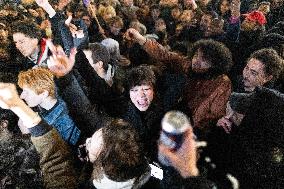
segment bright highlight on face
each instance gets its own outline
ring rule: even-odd
[[[24,100],[30,108],[31,107],[35,107],[41,104],[46,97],[48,96],[48,92],[46,91],[40,94],[38,94],[33,90],[30,88],[26,86],[24,86],[23,89],[22,94],[21,92],[20,98]]]
[[[130,89],[130,98],[132,102],[136,107],[138,110],[142,111],[146,111],[149,107],[150,106],[152,101],[153,101],[154,95],[154,91],[152,86],[151,85],[143,84],[145,85],[136,86]]]

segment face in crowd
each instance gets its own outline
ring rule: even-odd
[[[126,6],[132,6],[134,2],[132,1],[134,0],[123,0],[123,4]]]
[[[6,25],[4,23],[0,23],[0,37],[1,43],[4,43],[8,42],[8,36],[9,32],[6,28]]]
[[[172,18],[176,19],[177,20],[178,20],[181,14],[181,10],[178,8],[174,8],[171,10],[171,14]]]
[[[182,22],[189,23],[192,19],[194,15],[194,13],[190,10],[184,10],[182,14],[180,16],[180,21]]]
[[[120,22],[114,22],[113,24],[109,26],[110,30],[111,33],[115,35],[119,35],[120,32],[123,26],[122,25]]]
[[[166,31],[166,25],[164,20],[162,19],[158,19],[157,21],[156,19],[155,26],[155,31]]]
[[[203,73],[207,71],[211,67],[211,63],[207,60],[204,57],[203,53],[200,49],[196,51],[192,59],[192,70],[197,73]]]
[[[31,107],[35,107],[41,104],[48,95],[48,92],[46,90],[43,92],[39,94],[37,93],[29,87],[25,85],[23,88],[23,90],[20,96],[20,98],[24,100],[30,108]]]
[[[210,26],[212,20],[212,16],[207,14],[204,14],[201,18],[199,26],[201,31],[205,32]]]
[[[223,0],[220,5],[220,11],[222,15],[223,15],[229,11],[230,9],[230,2],[227,0]]]
[[[91,20],[90,16],[86,15],[82,17],[82,19],[87,27],[88,29],[91,25]]]
[[[145,84],[138,86],[134,86],[134,87],[130,89],[130,98],[132,102],[139,111],[147,111],[147,110],[150,106],[153,100],[154,96],[154,90],[152,85],[150,84]]]
[[[13,36],[13,40],[17,49],[23,54],[23,56],[27,57],[33,54],[38,47],[38,39],[34,38],[31,38],[27,36],[22,33],[14,33]]]
[[[258,10],[262,12],[266,15],[270,12],[270,5],[268,4],[261,4],[258,8]]]
[[[248,62],[246,66],[243,71],[243,82],[245,91],[251,92],[252,91],[258,86],[262,86],[266,83],[271,80],[273,76],[271,75],[267,75],[265,72],[265,68],[264,64],[260,61],[254,58],[251,58]]]

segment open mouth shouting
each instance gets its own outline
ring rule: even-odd
[[[146,111],[149,107],[150,106],[153,99],[154,95],[153,89],[151,85],[142,85],[140,86],[136,86],[131,89],[130,90],[130,97],[132,102],[136,107],[138,110],[142,111]]]

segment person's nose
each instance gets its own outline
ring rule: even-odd
[[[145,91],[144,90],[140,90],[139,93],[139,97],[145,97]]]

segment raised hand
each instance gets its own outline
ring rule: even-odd
[[[231,131],[232,127],[232,123],[228,118],[224,117],[220,118],[222,119],[219,119],[216,125],[223,128],[228,135]]]
[[[46,7],[46,5],[50,5],[49,4],[48,0],[35,0],[35,2],[36,2],[38,6],[42,7]]]
[[[36,125],[41,121],[41,117],[30,108],[24,102],[19,96],[16,89],[15,85],[10,83],[0,83],[0,107],[4,109],[9,109],[13,111],[23,122],[23,125],[25,125],[25,127],[30,128]]]
[[[15,85],[10,83],[0,83],[0,107],[4,109],[10,109],[18,105],[18,103],[22,101],[19,96],[16,89]]]
[[[137,30],[133,28],[129,28],[125,33],[124,35],[125,39],[130,40],[132,40],[139,43],[141,45],[142,45],[146,42],[146,38],[140,34]]]
[[[53,7],[52,7],[48,1],[49,0],[35,0],[38,5],[39,6],[44,9],[51,19],[55,14],[56,14],[56,12]]]
[[[75,57],[77,52],[76,48],[72,48],[69,57],[66,55],[62,47],[60,46],[55,46],[51,41],[47,41],[47,44],[49,48],[52,53],[52,56],[50,56],[47,62],[49,70],[52,71],[55,76],[60,77],[61,77],[69,73],[72,69],[75,63]]]

